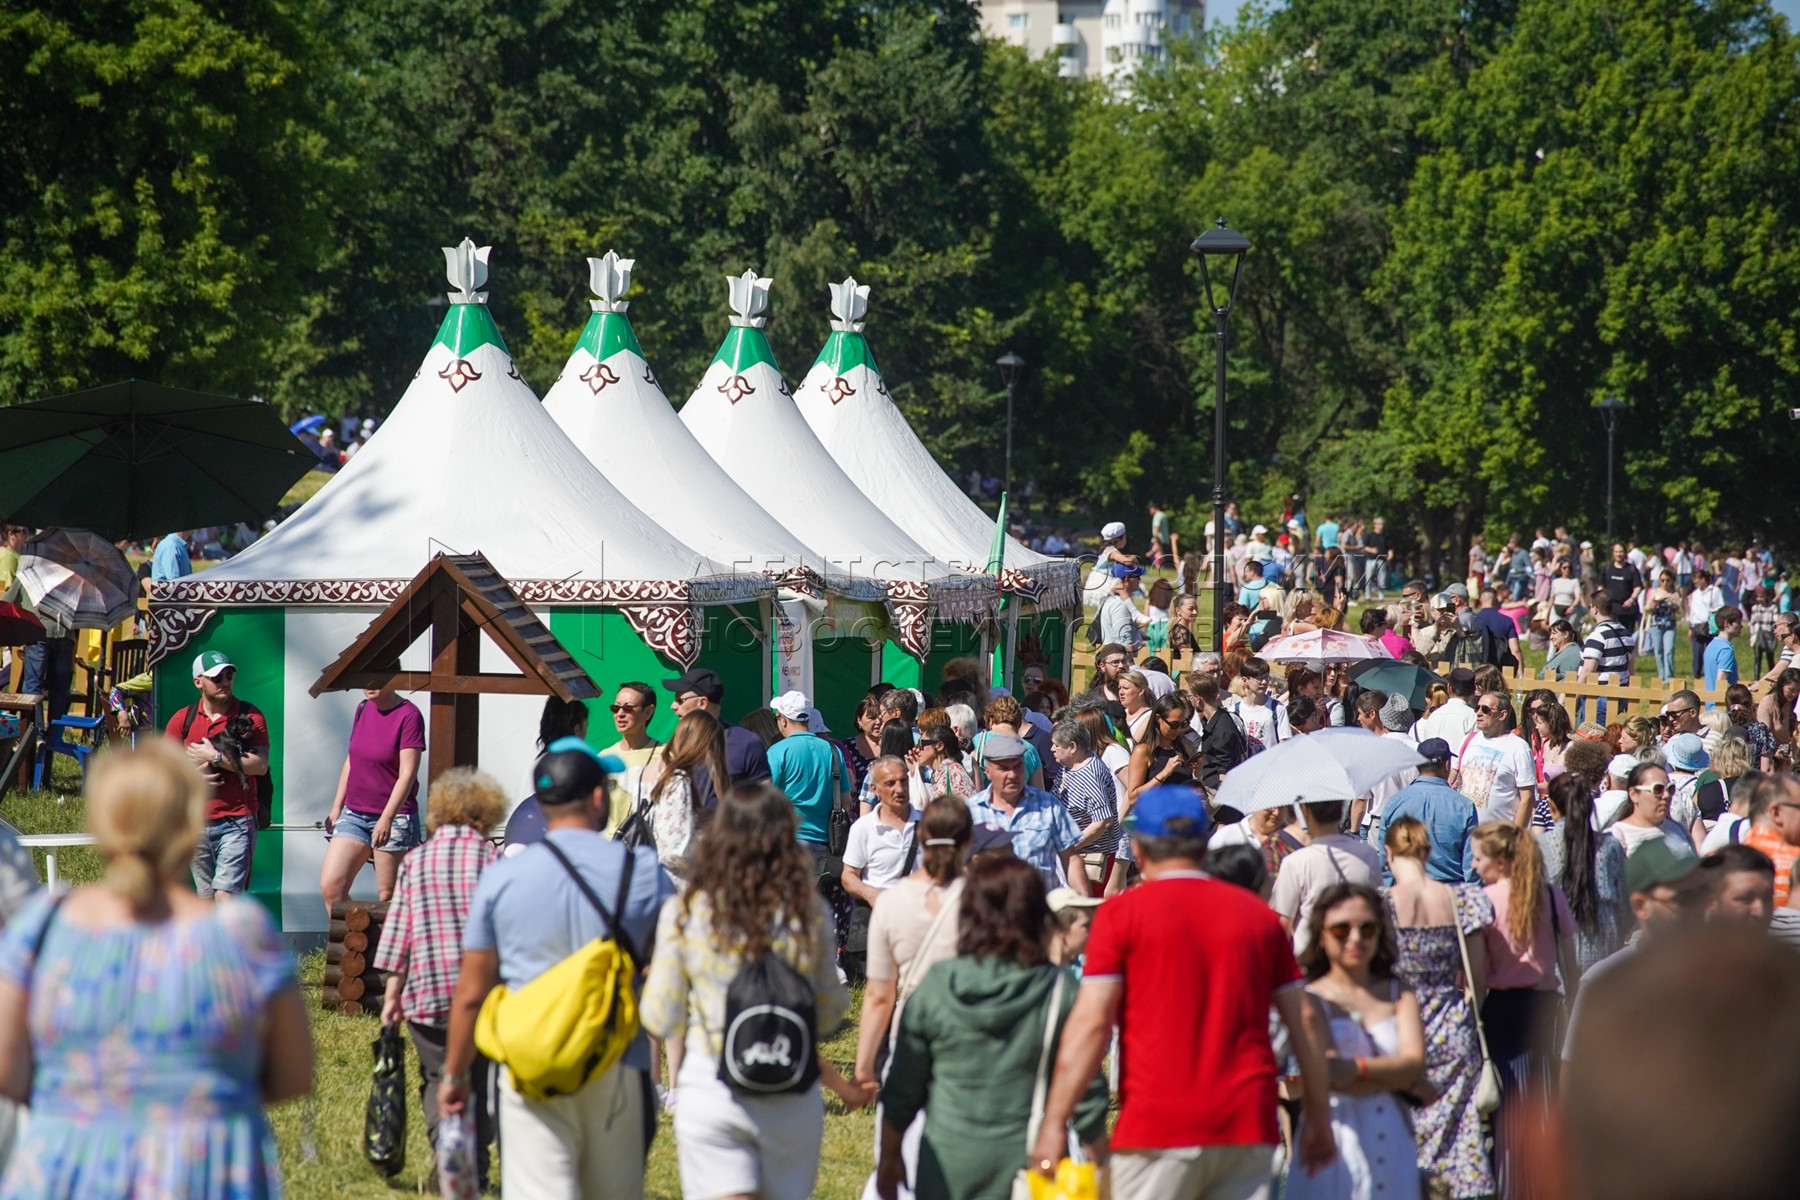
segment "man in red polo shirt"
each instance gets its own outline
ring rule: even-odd
[[[1265,1200],[1270,1191],[1277,1126],[1277,1068],[1267,1031],[1272,1003],[1287,1026],[1301,1072],[1305,1110],[1296,1137],[1296,1169],[1316,1172],[1336,1159],[1323,1031],[1315,1026],[1289,940],[1272,910],[1253,893],[1211,878],[1201,870],[1210,824],[1203,797],[1189,787],[1165,786],[1144,791],[1126,824],[1145,882],[1100,906],[1090,932],[1079,998],[1066,1024],[1031,1167],[1047,1173],[1063,1155],[1066,1123],[1083,1088],[1098,1070],[1116,1023],[1120,1031],[1120,1115],[1112,1137],[1108,1171],[1114,1200]]]
[[[165,729],[165,737],[178,743],[212,784],[203,836],[195,851],[192,870],[198,894],[205,899],[248,891],[258,800],[256,778],[269,772],[269,735],[264,715],[253,705],[233,696],[236,668],[223,652],[210,650],[197,656],[192,667],[199,700],[175,713]],[[244,776],[241,780],[210,739],[223,734],[232,718],[247,717],[251,724],[238,765]]]

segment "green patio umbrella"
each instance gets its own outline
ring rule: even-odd
[[[1432,684],[1445,682],[1443,677],[1417,665],[1397,660],[1372,659],[1351,664],[1347,676],[1366,690],[1380,691],[1391,695],[1397,692],[1407,697],[1409,705],[1417,712],[1424,712],[1427,706],[1429,689]]]
[[[92,529],[109,539],[146,539],[173,531],[240,522],[258,524],[273,513],[286,491],[319,462],[269,404],[183,390],[132,380],[20,405],[0,407],[0,516],[21,524]]]

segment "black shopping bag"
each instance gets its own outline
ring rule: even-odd
[[[364,1152],[369,1162],[383,1175],[392,1178],[404,1168],[406,1129],[406,1094],[405,1059],[399,1024],[384,1025],[372,1047],[374,1062],[373,1083],[365,1114]]]

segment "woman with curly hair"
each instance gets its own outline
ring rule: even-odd
[[[469,767],[448,770],[429,786],[427,809],[430,837],[400,863],[396,889],[371,966],[386,975],[381,1018],[384,1025],[405,1021],[420,1063],[420,1098],[430,1144],[436,1146],[440,1117],[437,1098],[446,1049],[450,1000],[461,966],[464,929],[479,876],[497,858],[487,833],[504,819],[508,797],[494,779]],[[476,1135],[478,1179],[486,1180],[493,1123],[487,1081],[491,1063],[478,1052],[472,1070],[471,1105]]]
[[[816,869],[812,856],[798,840],[795,808],[777,788],[764,783],[737,786],[720,801],[691,861],[686,889],[663,906],[640,1010],[643,1027],[653,1035],[684,1041],[685,1051],[671,1102],[683,1195],[805,1200],[815,1188],[823,1130],[823,1108],[816,1085],[801,1092],[752,1097],[735,1092],[719,1079],[727,991],[740,969],[771,951],[807,979],[813,988],[818,1034],[830,1033],[846,1015],[850,997],[836,974],[832,923],[814,884]]]

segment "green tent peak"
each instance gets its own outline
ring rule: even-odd
[[[715,362],[723,363],[737,375],[759,363],[767,364],[772,370],[779,371],[770,343],[762,330],[748,327],[734,326],[727,334],[714,358]]]
[[[597,362],[603,362],[620,351],[627,350],[644,357],[629,320],[623,313],[597,312],[591,315],[575,348],[587,350]]]
[[[509,352],[486,305],[477,303],[458,303],[452,302],[446,314],[432,345],[444,344],[459,358],[464,358],[483,345],[492,344],[504,353]]]
[[[866,337],[859,332],[832,331],[815,361],[815,365],[823,363],[829,366],[835,375],[843,375],[859,365],[880,374]]]

